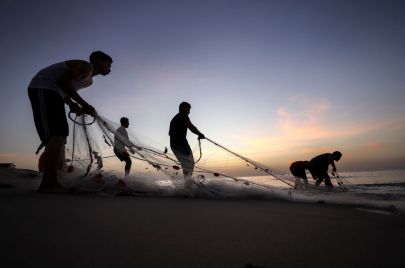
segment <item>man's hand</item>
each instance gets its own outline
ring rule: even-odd
[[[133,146],[139,151],[142,151],[142,147],[137,146]]]
[[[131,146],[129,149],[132,155],[133,153],[134,155],[135,151]]]
[[[198,139],[205,139],[205,138],[204,134],[200,133],[198,136]]]
[[[77,103],[73,102],[73,103],[69,105],[70,110],[71,112],[77,114],[75,115],[79,116],[83,113],[82,109]]]
[[[96,111],[94,107],[90,105],[85,105],[84,107],[83,105],[82,112],[85,114],[92,115],[90,116],[95,116],[97,115]]]

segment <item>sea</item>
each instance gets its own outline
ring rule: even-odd
[[[353,205],[360,206],[368,210],[375,210],[376,212],[392,214],[405,214],[405,170],[386,170],[382,171],[367,171],[345,172],[339,173],[340,181],[344,184],[340,185],[337,180],[331,176],[331,181],[335,186],[332,190],[323,186],[315,187],[311,178],[309,178],[310,186],[306,188],[293,190],[288,190],[287,196],[291,201],[302,202],[319,202],[324,203]],[[275,180],[269,176],[261,176],[257,177],[243,177],[245,179],[261,185],[278,187],[281,192],[286,192],[283,182]]]

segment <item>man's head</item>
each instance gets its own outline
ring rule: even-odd
[[[100,51],[94,51],[96,52],[92,52],[89,58],[90,63],[92,63],[97,74],[106,75],[110,73],[111,65],[113,61],[111,57],[108,55]]]
[[[129,119],[125,117],[122,117],[120,120],[121,125],[126,128],[128,128],[129,124]]]
[[[190,113],[191,105],[187,102],[182,102],[179,106],[179,112],[182,114],[188,115]]]
[[[339,161],[341,159],[342,155],[342,153],[338,151],[336,151],[332,153],[333,156],[336,161]]]

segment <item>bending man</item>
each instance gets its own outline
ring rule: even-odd
[[[81,98],[77,91],[92,85],[92,78],[100,74],[104,76],[110,73],[112,58],[101,51],[91,53],[89,62],[82,60],[69,60],[54,64],[39,71],[32,79],[28,87],[28,93],[32,107],[35,125],[40,138],[43,145],[45,145],[45,164],[43,178],[37,191],[44,192],[63,192],[64,190],[59,184],[57,174],[58,166],[64,153],[64,145],[69,132],[64,106],[64,103],[68,104],[73,112],[83,113],[95,116],[96,112],[94,108]]]
[[[328,174],[328,169],[329,165],[332,165],[333,169],[332,170],[332,174],[334,174],[337,170],[334,161],[338,161],[342,158],[342,153],[338,151],[336,151],[331,154],[332,153],[327,153],[319,155],[313,158],[309,161],[309,169],[314,179],[318,179],[316,181],[316,185],[320,185],[325,179],[325,185],[329,187],[333,187],[333,185]]]
[[[291,172],[295,178],[295,188],[298,188],[301,184],[301,178],[303,181],[304,185],[308,185],[308,182],[306,173],[306,169],[308,169],[308,161],[296,161],[291,164],[290,169]]]

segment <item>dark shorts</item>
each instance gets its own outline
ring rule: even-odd
[[[172,142],[170,148],[171,146],[172,151],[177,151],[175,152],[180,153],[186,156],[192,155],[192,151],[188,143],[178,144],[173,144]]]
[[[293,175],[293,176],[302,178],[307,179],[306,173],[305,169],[297,167],[292,167],[294,166],[290,167],[290,170]]]
[[[64,102],[62,96],[56,92],[52,90],[46,89],[28,89],[28,93],[32,107],[34,120],[37,131],[42,143],[47,144],[52,136],[68,136],[69,132],[69,129],[66,117]]]
[[[325,179],[329,178],[328,171],[324,169],[320,168],[312,167],[309,169],[313,177],[319,179]]]
[[[113,150],[118,159],[122,162],[123,161],[128,162],[126,161],[131,161],[129,154],[120,152],[115,149]]]
[[[193,173],[194,167],[195,162],[193,156],[190,146],[189,147],[188,143],[180,146],[178,145],[173,146],[173,144],[171,144],[171,148],[178,161],[179,161],[182,167],[184,172],[191,174]]]

